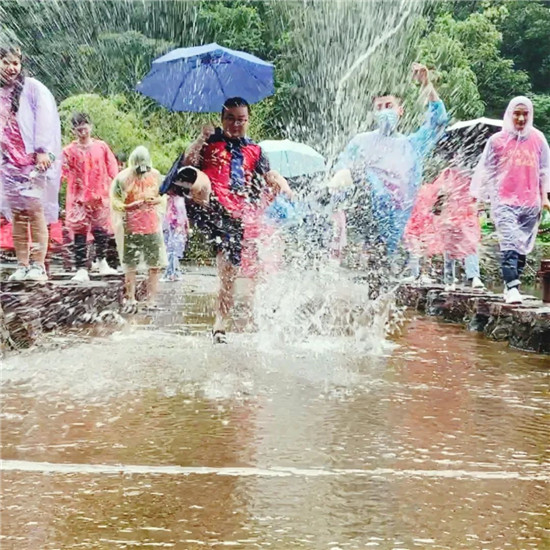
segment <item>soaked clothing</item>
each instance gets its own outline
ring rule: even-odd
[[[212,187],[212,192],[209,206],[197,205],[191,198],[186,197],[186,206],[189,219],[206,235],[209,242],[213,244],[217,252],[223,253],[227,260],[237,267],[241,265],[243,246],[243,239],[254,239],[262,232],[263,214],[271,199],[263,177],[269,170],[269,163],[260,146],[248,138],[232,139],[224,135],[221,128],[217,128],[214,134],[208,139],[201,152],[201,161],[197,167],[209,177]],[[178,167],[183,166],[184,156],[183,154],[172,168],[163,185],[163,191],[167,191],[175,177]]]
[[[43,209],[47,223],[54,223],[58,218],[59,205],[58,198],[60,179],[60,165],[61,141],[60,122],[54,98],[47,88],[37,80],[26,76],[20,99],[20,106],[16,115],[11,110],[12,97],[14,90],[13,86],[0,87],[0,143],[2,154],[0,162],[0,210],[7,219],[12,220],[12,210],[18,211]],[[51,153],[55,158],[50,169],[40,174],[35,168],[36,153]]]
[[[63,179],[67,181],[66,204],[66,226],[77,234],[86,234],[89,229],[111,232],[109,197],[109,191],[111,183],[118,173],[118,164],[116,158],[106,143],[95,138],[87,148],[79,145],[78,141],[74,141],[63,150]]]
[[[260,146],[248,138],[232,139],[225,136],[221,128],[217,128],[215,133],[208,139],[201,153],[202,162],[196,167],[203,171],[210,179],[213,193],[222,207],[228,211],[234,218],[242,218],[245,212],[258,202],[265,184],[262,176],[269,172],[269,163]]]
[[[396,133],[385,135],[378,131],[362,133],[353,138],[339,158],[335,170],[349,168],[358,191],[357,196],[361,203],[359,208],[365,214],[351,217],[362,220],[369,219],[373,222],[365,224],[366,240],[373,242],[380,240],[384,242],[388,253],[393,253],[399,244],[413,205],[422,177],[424,159],[433,148],[442,134],[447,121],[447,115],[443,101],[429,102],[425,122],[417,132],[407,135]]]
[[[131,166],[118,174],[112,184],[110,201],[113,224],[119,257],[123,268],[134,268],[142,257],[149,268],[159,268],[167,265],[166,251],[162,234],[162,217],[164,213],[164,200],[159,204],[153,204],[145,202],[136,207],[129,206],[137,201],[145,201],[158,198],[161,179],[160,173],[154,169],[150,169],[147,173],[137,175],[135,167]]]
[[[526,255],[520,254],[514,250],[507,250],[501,252],[501,267],[503,279],[507,289],[518,287],[520,283],[520,278],[523,273],[526,263]]]
[[[0,87],[0,141],[3,161],[15,167],[21,167],[34,166],[35,162],[35,155],[27,152],[17,121],[16,116],[12,111],[12,97],[14,90],[13,86]]]
[[[493,135],[488,141],[482,156],[473,176],[470,191],[472,195],[480,200],[489,201],[491,205],[491,216],[495,224],[501,251],[514,251],[520,255],[526,255],[533,249],[540,220],[543,196],[550,192],[550,150],[544,135],[533,127],[533,107],[529,98],[519,97],[511,101],[505,113],[503,130]],[[521,132],[514,130],[513,113],[517,105],[524,105],[529,111],[527,124]]]
[[[188,214],[194,225],[200,229],[207,237],[208,241],[215,247],[217,253],[223,253],[226,259],[233,265],[238,266],[241,264],[242,251],[243,247],[244,229],[242,220],[233,217],[212,197],[209,205],[205,207],[197,204],[192,200],[186,197],[186,206]]]
[[[139,264],[142,254],[144,260],[148,267],[160,267],[160,261],[161,239],[159,234],[155,232],[149,234],[133,233],[126,235],[124,242],[123,261],[124,265],[130,267],[135,267]]]

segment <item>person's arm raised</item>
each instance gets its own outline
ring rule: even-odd
[[[434,102],[439,101],[440,98],[430,77],[428,68],[423,64],[415,62],[412,66],[412,79],[420,83],[421,88],[420,93],[420,97],[430,102]]]

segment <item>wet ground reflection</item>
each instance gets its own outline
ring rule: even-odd
[[[2,435],[3,460],[2,548],[167,548],[188,549],[230,546],[237,548],[544,548],[550,545],[549,472],[550,415],[548,358],[516,352],[461,329],[425,318],[410,318],[403,332],[383,356],[361,354],[345,340],[316,354],[316,341],[276,352],[264,350],[252,334],[238,334],[227,348],[213,348],[205,331],[210,321],[205,301],[212,299],[197,292],[178,295],[189,313],[184,320],[174,311],[159,312],[154,324],[139,324],[114,335],[63,348],[9,357],[3,367]]]

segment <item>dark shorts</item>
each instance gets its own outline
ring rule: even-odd
[[[244,232],[242,222],[238,219],[233,218],[225,208],[218,203],[215,199],[210,201],[209,205],[205,206],[198,205],[191,199],[186,197],[186,206],[188,215],[193,224],[205,235],[209,243],[213,245],[218,253],[223,253],[227,261],[236,266],[241,265],[242,246],[243,236]]]
[[[140,262],[142,255],[147,266],[153,268],[160,267],[160,252],[162,244],[161,237],[158,233],[148,234],[141,234],[134,233],[125,235],[124,240],[123,263],[129,267],[136,267]]]

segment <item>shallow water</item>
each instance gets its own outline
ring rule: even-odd
[[[361,353],[351,339],[320,337],[279,349],[266,349],[253,333],[236,333],[228,346],[212,347],[208,335],[214,278],[202,275],[188,278],[185,294],[178,286],[165,285],[163,297],[167,309],[109,336],[8,357],[3,365],[2,438],[3,478],[2,549],[161,548],[193,549],[229,546],[237,548],[545,548],[550,546],[549,358],[518,352],[457,327],[421,317],[409,317],[400,336],[382,346],[383,353]]]

